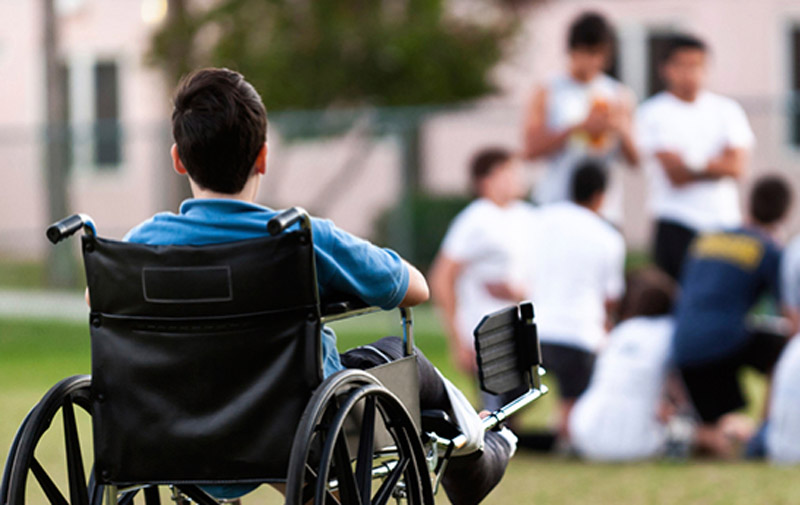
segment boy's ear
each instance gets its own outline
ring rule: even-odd
[[[266,171],[267,156],[268,150],[268,144],[265,142],[262,147],[257,156],[254,166],[256,173],[263,175]]]
[[[180,159],[177,146],[174,142],[171,148],[171,155],[173,163],[173,168],[178,174],[182,175],[186,175],[187,171]]]

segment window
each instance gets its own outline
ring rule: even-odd
[[[790,65],[789,74],[790,78],[789,87],[790,98],[789,103],[789,121],[790,125],[789,140],[792,145],[800,147],[800,59],[800,26],[795,26],[791,29],[790,38]]]
[[[121,160],[121,130],[119,118],[118,68],[116,62],[98,62],[94,68],[95,113],[94,154],[94,162],[100,168],[107,168],[116,166]]]
[[[665,86],[660,74],[660,62],[661,56],[664,52],[672,34],[662,30],[649,33],[647,37],[647,74],[646,76],[647,96],[651,96],[663,90]]]

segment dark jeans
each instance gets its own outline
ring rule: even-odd
[[[686,258],[690,246],[697,234],[696,231],[683,225],[670,220],[660,219],[656,222],[655,238],[654,243],[653,254],[656,265],[674,279],[679,280],[682,268]]]
[[[689,396],[701,420],[707,424],[716,423],[722,416],[746,406],[746,402],[739,379],[739,370],[744,367],[750,367],[765,375],[770,375],[786,343],[786,337],[772,332],[755,329],[749,332],[747,342],[738,350],[728,355],[722,356],[712,361],[708,361],[697,364],[679,366],[679,370]]]
[[[396,337],[385,337],[373,343],[365,346],[349,350],[340,355],[342,365],[347,368],[366,369],[396,360],[401,359],[404,355],[402,339]],[[425,410],[442,410],[453,416],[449,398],[443,383],[434,366],[420,350],[415,348],[418,368],[420,395],[420,409]]]

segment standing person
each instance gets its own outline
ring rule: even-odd
[[[476,199],[457,216],[451,224],[430,273],[430,281],[434,299],[441,313],[449,340],[451,354],[458,369],[471,374],[476,372],[476,363],[473,331],[484,315],[521,301],[525,294],[526,266],[530,259],[525,246],[531,231],[534,208],[520,199],[525,192],[520,161],[505,149],[489,148],[481,151],[473,158],[470,169],[470,176]],[[483,401],[489,411],[501,406],[499,399],[486,396]]]
[[[720,455],[731,455],[731,438],[746,439],[751,434],[735,411],[746,405],[738,379],[739,370],[749,365],[768,377],[785,343],[783,336],[748,328],[745,320],[748,313],[764,294],[778,293],[780,249],[774,238],[790,204],[791,196],[788,185],[779,177],[769,176],[757,180],[750,195],[749,221],[747,225],[699,236],[691,247],[681,284],[681,295],[676,310],[676,327],[673,343],[673,359],[683,379],[690,398],[701,421],[697,435]]]
[[[589,11],[579,16],[570,26],[567,43],[569,62],[567,71],[536,87],[526,118],[524,135],[525,155],[528,159],[546,158],[548,166],[543,178],[538,184],[533,199],[541,204],[570,200],[570,183],[577,164],[587,158],[598,160],[605,167],[610,167],[620,153],[629,164],[636,165],[638,158],[632,135],[632,118],[635,101],[633,94],[627,87],[605,73],[611,61],[615,40],[614,29],[604,17]],[[607,198],[603,214],[617,223],[621,217],[621,193],[615,190],[613,199]]]
[[[573,445],[581,457],[601,461],[621,461],[651,458],[663,453],[666,444],[668,412],[672,407],[666,402],[671,341],[674,328],[671,314],[676,292],[675,281],[654,267],[634,272],[628,280],[625,294],[620,304],[620,323],[609,333],[609,343],[599,355],[589,388],[578,400],[570,416],[570,432]]]
[[[531,296],[536,308],[537,324],[544,366],[557,380],[561,397],[560,404],[559,437],[568,440],[567,422],[574,402],[585,390],[591,377],[596,353],[604,339],[617,303],[624,290],[625,245],[621,234],[599,215],[604,199],[607,181],[606,171],[594,161],[587,161],[579,166],[573,177],[572,188],[573,200],[545,206],[539,213],[537,233],[534,237],[539,246],[535,253]]]
[[[703,41],[690,35],[675,35],[661,58],[661,72],[666,84],[666,90],[645,101],[639,108],[636,122],[639,145],[651,183],[651,203],[656,221],[653,253],[656,264],[675,279],[679,278],[689,244],[698,233],[741,225],[737,183],[745,171],[749,153],[754,143],[754,136],[744,112],[737,102],[704,89],[708,63],[708,49]]]

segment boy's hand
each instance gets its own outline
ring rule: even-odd
[[[462,372],[472,375],[477,372],[477,363],[475,351],[467,346],[462,344],[457,346],[453,357],[454,359],[456,368]]]
[[[525,294],[524,289],[507,282],[493,282],[487,283],[484,286],[488,293],[492,296],[499,299],[511,301],[516,303],[525,299]]]

